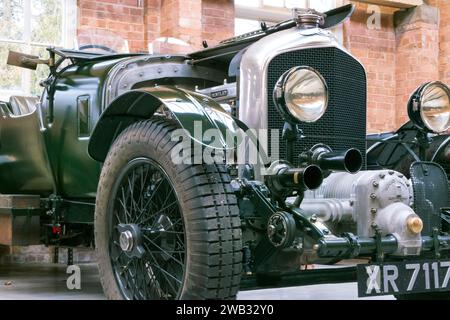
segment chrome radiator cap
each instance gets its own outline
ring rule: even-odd
[[[301,29],[305,29],[318,28],[323,26],[325,22],[326,15],[317,11],[313,9],[294,8],[292,10],[293,14],[293,18],[297,25]]]

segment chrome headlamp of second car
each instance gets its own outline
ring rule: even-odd
[[[448,86],[441,82],[437,81],[427,83],[419,87],[414,93],[410,99],[408,106],[408,114],[412,121],[419,127],[425,130],[437,133],[446,132],[450,127],[450,90]]]
[[[282,115],[289,120],[296,122],[315,122],[321,118],[326,112],[328,104],[328,88],[326,82],[320,73],[316,70],[312,68],[304,66],[299,66],[289,70],[281,76],[276,85],[274,91],[274,101]]]

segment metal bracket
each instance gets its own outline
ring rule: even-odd
[[[432,232],[433,242],[433,250],[436,258],[438,259],[441,257],[440,250],[439,232],[439,229],[437,228],[433,228],[433,234]]]
[[[253,261],[251,251],[251,250],[248,246],[244,246],[243,249],[243,268],[244,274],[248,275],[252,275],[252,273],[253,265],[252,267]]]
[[[261,216],[265,224],[267,224],[268,219],[271,215],[276,213],[278,210],[263,193],[258,186],[251,182],[245,180],[243,181],[245,190],[244,191],[246,195],[254,205],[255,209]],[[253,265],[255,270],[262,265],[267,261],[275,254],[278,249],[273,246],[270,242],[266,234],[260,242],[254,247],[253,251],[254,263]]]
[[[382,242],[382,238],[381,231],[378,227],[379,226],[374,225],[373,227],[375,231],[375,242],[376,246],[375,257],[375,261],[379,262],[383,262],[385,257],[385,254],[383,250]]]
[[[441,216],[442,220],[443,220],[449,224],[450,224],[450,208],[442,208],[441,211]]]
[[[359,256],[361,247],[360,243],[359,245],[358,237],[351,233],[345,233],[341,236],[345,238],[349,241],[349,250],[344,254],[350,258],[351,258]]]
[[[416,162],[420,162],[421,161],[420,157],[416,154],[408,144],[404,142],[399,143],[402,145],[413,158]]]

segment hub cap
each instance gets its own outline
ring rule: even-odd
[[[126,252],[130,252],[132,250],[134,241],[132,233],[129,231],[125,231],[120,234],[120,239],[119,237],[120,242],[120,246],[122,250]]]
[[[150,159],[140,158],[132,161],[123,168],[113,189],[113,194],[110,235],[110,252],[111,262],[120,291],[125,299],[177,299],[181,292],[184,277],[186,252],[185,241],[185,230],[178,199],[172,184],[166,173],[160,165]]]

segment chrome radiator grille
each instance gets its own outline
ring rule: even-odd
[[[268,69],[268,129],[280,129],[280,159],[286,159],[286,147],[281,137],[281,132],[284,122],[273,101],[273,90],[277,81],[283,73],[295,66],[309,66],[319,71],[327,82],[329,90],[329,103],[327,111],[321,119],[314,123],[301,123],[299,127],[305,137],[295,144],[294,153],[296,166],[297,164],[297,155],[304,151],[308,150],[317,143],[323,143],[329,145],[334,151],[345,150],[352,147],[360,150],[364,157],[365,165],[366,139],[366,102],[367,98],[366,75],[364,69],[358,61],[338,48],[332,47],[328,48],[320,48],[306,49],[282,54],[274,58],[271,62]],[[270,139],[269,140],[269,150],[271,150]]]

